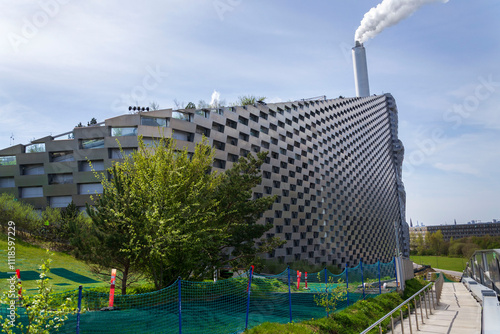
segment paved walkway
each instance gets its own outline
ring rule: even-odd
[[[416,331],[415,316],[413,313],[411,318],[413,333],[418,334],[435,334],[439,333],[448,334],[477,334],[481,333],[481,306],[472,296],[462,283],[444,283],[440,303],[431,316],[429,313],[429,319],[426,319],[424,310],[424,324],[421,323],[420,309],[418,311],[419,327],[420,331]],[[404,334],[410,334],[408,321],[406,318],[404,324]],[[402,333],[400,323],[396,327],[395,333]]]

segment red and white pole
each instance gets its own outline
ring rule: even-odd
[[[297,289],[300,289],[300,285],[301,273],[300,271],[297,271]]]
[[[21,280],[20,271],[19,269],[16,269],[16,273],[18,285],[18,291],[19,299],[21,302],[22,298],[22,284]]]
[[[112,269],[111,274],[111,282],[109,298],[109,307],[113,307],[114,301],[115,286],[116,276],[116,269]]]
[[[308,289],[308,283],[307,278],[308,280],[307,272],[305,272],[305,289]]]

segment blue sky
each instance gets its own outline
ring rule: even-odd
[[[78,122],[85,123],[93,117],[99,121],[128,112],[128,105],[148,106],[153,100],[163,108],[175,107],[174,99],[180,102],[210,101],[212,92],[216,89],[229,104],[245,93],[266,96],[269,103],[326,95],[330,98],[355,95],[350,49],[353,45],[354,33],[365,13],[380,2],[372,0],[341,1],[255,0],[199,0],[129,1],[18,0],[0,3],[0,148],[8,147],[12,142],[27,144],[31,139],[70,131]],[[425,6],[408,18],[365,43],[372,94],[391,93],[396,99],[399,111],[399,135],[405,146],[404,180],[407,193],[407,219],[429,225],[463,223],[476,219],[486,221],[500,218],[500,70],[499,63],[500,39],[497,22],[500,11],[500,2],[489,0],[452,0]]]

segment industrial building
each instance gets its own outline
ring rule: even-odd
[[[500,236],[500,223],[495,219],[491,222],[477,222],[464,224],[442,225],[437,225],[417,227],[410,227],[410,236],[412,240],[417,238],[420,233],[424,239],[427,232],[431,234],[441,230],[444,241],[448,241],[452,238],[456,240],[461,238],[475,236],[479,237],[484,236]]]
[[[140,111],[108,119],[93,126],[75,128],[68,133],[36,139],[27,145],[17,145],[0,150],[0,192],[10,193],[39,209],[46,207],[65,207],[72,201],[81,209],[91,200],[90,196],[103,191],[92,170],[103,171],[137,147],[139,134],[147,143],[162,135],[175,138],[179,149],[194,150],[195,145],[204,135],[217,150],[213,168],[228,169],[241,156],[260,151],[269,151],[267,161],[262,167],[262,183],[254,189],[254,197],[277,195],[277,202],[261,217],[262,221],[274,223],[274,228],[268,232],[268,236],[278,236],[287,241],[285,245],[266,256],[285,262],[307,260],[313,263],[355,266],[362,259],[364,263],[373,263],[378,260],[389,261],[398,250],[408,257],[409,251],[409,233],[405,218],[405,193],[401,178],[403,148],[397,134],[397,109],[393,97],[389,94],[384,95],[352,98],[302,100],[290,102],[195,110],[172,110]]]

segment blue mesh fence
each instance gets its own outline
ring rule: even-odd
[[[347,292],[346,298],[337,304],[337,310],[343,309],[358,300],[394,290],[396,288],[394,262],[387,263],[363,264],[345,270],[340,274],[334,274],[325,269],[314,273],[306,273],[288,269],[277,275],[270,275],[247,272],[240,276],[215,282],[198,282],[179,280],[167,288],[151,293],[132,295],[115,295],[113,310],[106,310],[109,303],[109,295],[88,289],[82,289],[82,310],[80,317],[79,333],[181,333],[242,333],[246,327],[250,328],[266,322],[288,323],[327,316],[325,308],[317,305],[317,300],[323,294],[339,287]],[[78,289],[52,295],[54,305],[61,305],[67,298],[71,298],[71,305],[76,308],[78,300]],[[76,333],[77,315],[70,316],[58,333]],[[8,311],[2,306],[0,313],[4,318]],[[26,324],[26,315],[19,320]]]

